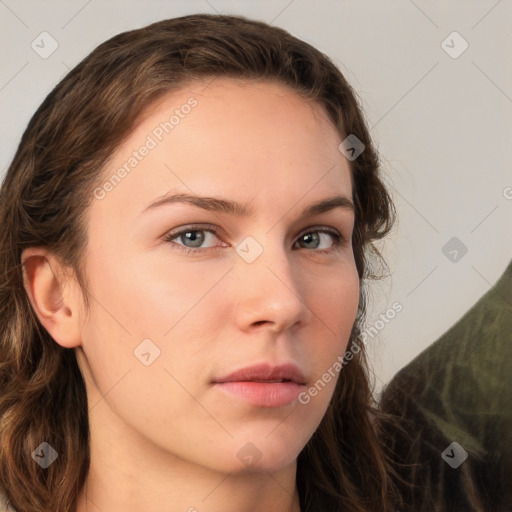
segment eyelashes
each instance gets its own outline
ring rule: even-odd
[[[218,239],[220,230],[216,225],[191,225],[170,232],[164,236],[163,241],[170,244],[173,249],[189,254],[202,254],[206,251],[218,250],[229,246],[229,245],[209,247],[190,247],[174,241],[179,238],[183,242],[185,235],[191,235],[199,233],[207,233]],[[337,230],[323,226],[314,226],[308,228],[301,233],[294,243],[294,246],[300,243],[308,243],[312,240],[314,245],[317,242],[322,243],[322,236],[315,236],[311,238],[311,235],[329,235],[332,239],[332,245],[326,249],[322,249],[305,247],[298,247],[318,254],[330,254],[345,247],[348,242]],[[206,242],[208,237],[204,236],[189,236],[185,238],[190,242],[202,245]]]

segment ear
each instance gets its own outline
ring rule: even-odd
[[[41,323],[56,342],[63,347],[72,348],[81,345],[80,317],[81,305],[79,301],[80,294],[76,293],[78,285],[73,278],[74,273],[62,265],[59,259],[46,248],[38,247],[32,247],[23,250],[21,258],[24,286],[35,313]]]

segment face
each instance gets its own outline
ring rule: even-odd
[[[88,212],[88,242],[86,270],[92,296],[90,314],[83,318],[80,365],[89,386],[96,385],[122,433],[128,432],[166,455],[225,472],[252,470],[274,471],[293,463],[319,424],[327,408],[339,374],[332,372],[333,364],[344,354],[358,307],[359,282],[351,244],[354,216],[350,206],[352,191],[349,164],[338,148],[341,140],[321,105],[306,101],[283,85],[253,82],[246,84],[219,78],[209,85],[199,82],[164,97],[148,110],[139,124],[109,162]],[[331,369],[331,376],[310,395],[309,390]],[[326,206],[307,211],[310,206],[337,197]],[[197,197],[186,201],[184,195]]]

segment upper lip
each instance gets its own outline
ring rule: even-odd
[[[214,379],[213,383],[218,383],[244,381],[292,381],[301,384],[305,384],[305,377],[301,370],[294,364],[289,363],[275,366],[275,365],[264,363],[240,369],[222,377]]]

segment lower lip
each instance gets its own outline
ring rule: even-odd
[[[290,404],[296,400],[305,386],[294,382],[269,383],[245,381],[236,381],[236,382],[214,383],[217,388],[227,394],[244,401],[252,405],[264,407],[280,407]]]

